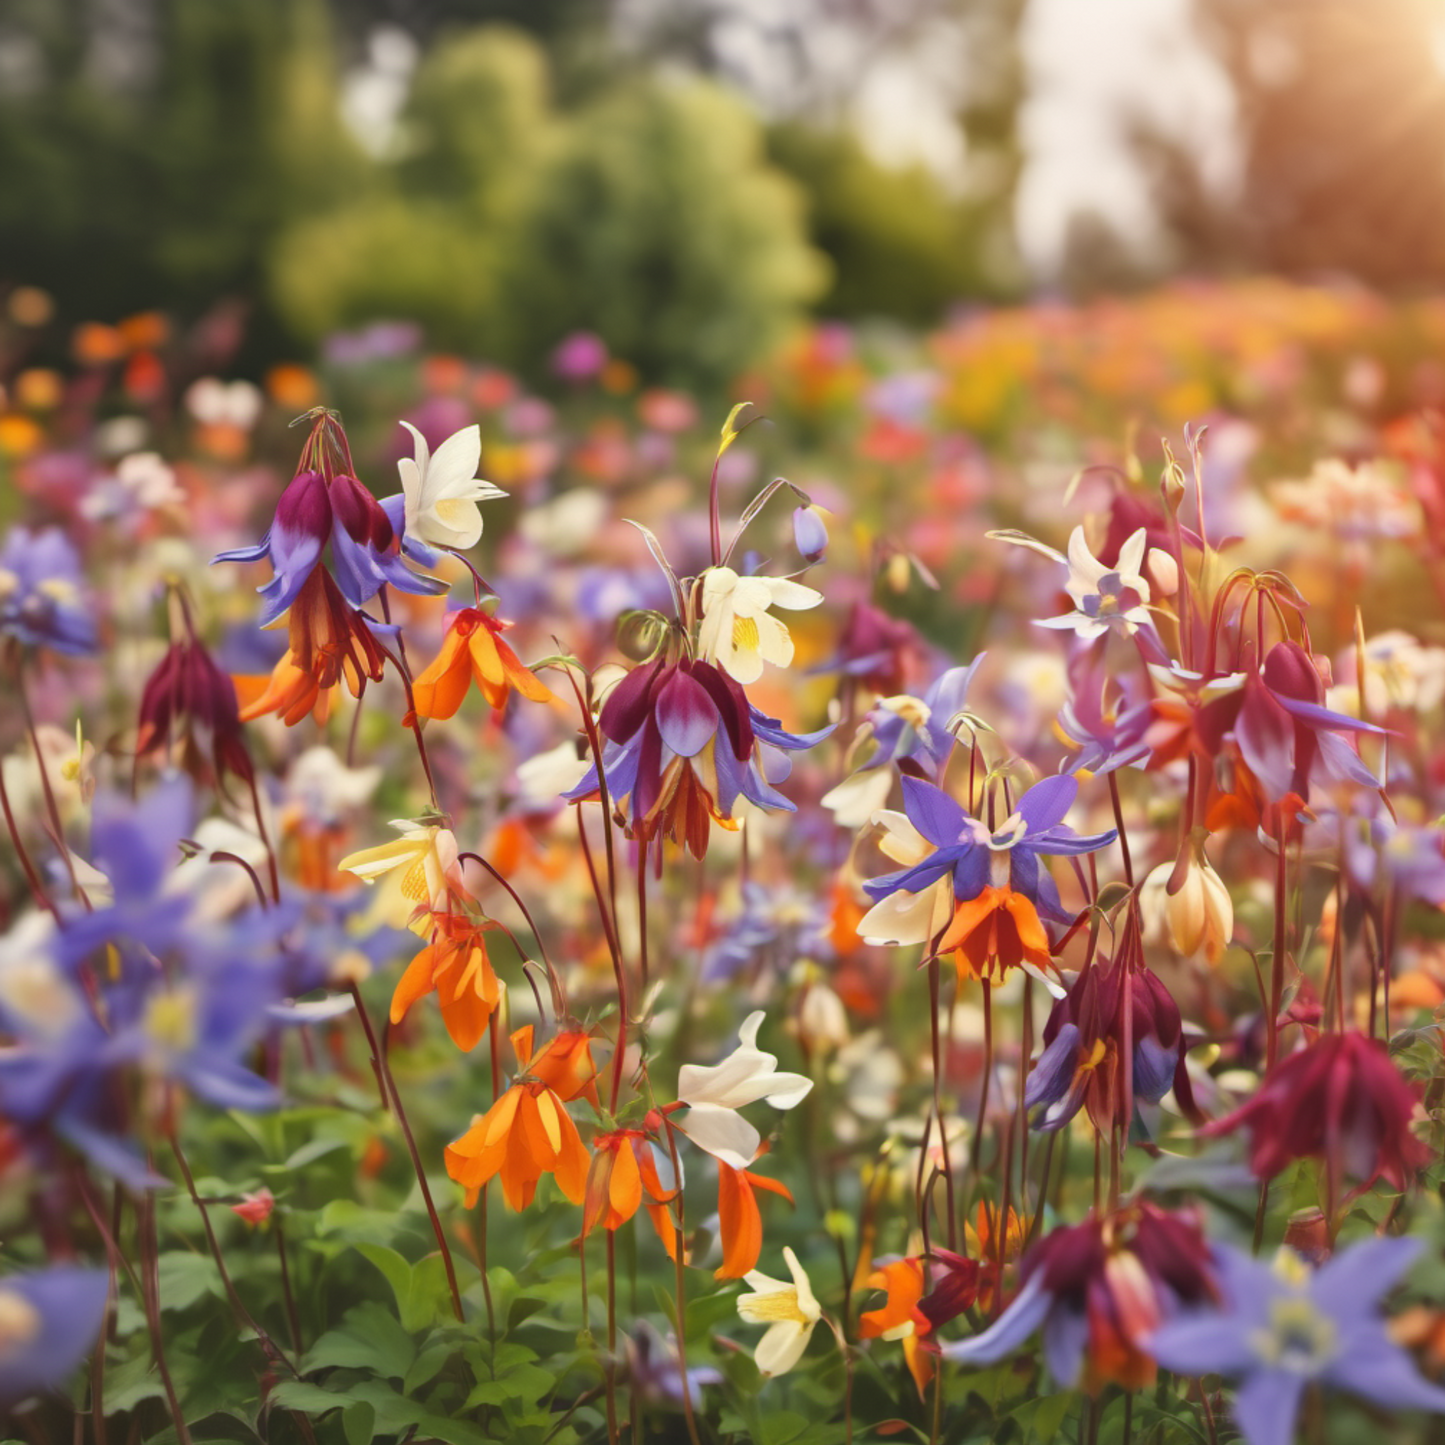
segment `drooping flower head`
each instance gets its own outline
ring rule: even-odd
[[[1006,1359],[1042,1327],[1044,1355],[1050,1374],[1062,1388],[1080,1387],[1096,1394],[1106,1382],[1137,1390],[1152,1384],[1157,1370],[1148,1343],[1158,1327],[1188,1306],[1199,1306],[1218,1297],[1214,1264],[1199,1225],[1188,1215],[1168,1212],[1146,1202],[1137,1202],[1074,1226],[1059,1226],[1038,1243],[1022,1262],[1020,1290],[993,1326],[973,1338],[941,1347],[941,1356],[958,1363],[985,1365]]]
[[[414,707],[418,717],[446,720],[455,715],[474,682],[494,710],[500,711],[513,691],[535,702],[548,702],[554,696],[517,657],[500,635],[509,624],[475,606],[457,610],[449,616],[443,645],[437,657],[413,681]]]
[[[1208,1135],[1226,1134],[1242,1127],[1250,1131],[1249,1166],[1259,1179],[1273,1179],[1292,1159],[1315,1158],[1323,1161],[1331,1201],[1339,1200],[1339,1185],[1348,1178],[1356,1181],[1355,1193],[1383,1178],[1398,1190],[1406,1190],[1415,1172],[1432,1158],[1428,1146],[1412,1132],[1411,1123],[1421,1097],[1394,1065],[1384,1044],[1359,1032],[1322,1034],[1311,1043],[1281,1060],[1265,1079],[1258,1092],[1240,1108],[1204,1127]]]
[[[765,1324],[769,1327],[754,1352],[759,1372],[768,1377],[781,1375],[791,1370],[801,1357],[822,1314],[808,1277],[791,1248],[785,1248],[783,1254],[793,1279],[790,1284],[752,1270],[744,1281],[753,1292],[738,1298],[739,1314],[745,1322]]]

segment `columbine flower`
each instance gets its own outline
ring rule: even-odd
[[[1058,1226],[1035,1247],[1021,1265],[1022,1287],[997,1321],[980,1335],[941,1347],[943,1358],[971,1365],[987,1365],[1006,1359],[1042,1326],[1044,1355],[1051,1376],[1064,1388],[1082,1387],[1094,1394],[1109,1381],[1128,1389],[1145,1388],[1157,1373],[1148,1343],[1159,1325],[1187,1306],[1211,1301],[1217,1293],[1212,1264],[1202,1233],[1194,1220],[1139,1202],[1076,1226]]]
[[[467,897],[458,866],[458,850],[455,837],[450,829],[406,820],[393,820],[391,825],[403,835],[392,842],[349,854],[337,863],[338,870],[350,872],[369,885],[397,869],[407,869],[401,880],[400,891],[410,910],[425,910],[438,915],[449,912],[451,900],[458,896]],[[430,921],[424,918],[413,923],[413,927],[424,934],[430,928]]]
[[[1247,674],[1242,687],[1202,706],[1195,720],[1195,730],[1209,758],[1217,755],[1227,737],[1231,738],[1245,765],[1273,802],[1293,793],[1308,803],[1311,784],[1348,781],[1367,788],[1378,788],[1379,782],[1340,733],[1357,732],[1381,734],[1386,730],[1324,707],[1325,686],[1310,654],[1297,643],[1286,641],[1271,647],[1259,672]]]
[[[921,1398],[934,1374],[933,1361],[921,1342],[933,1329],[933,1321],[918,1308],[926,1289],[924,1262],[921,1257],[909,1257],[881,1263],[867,1278],[868,1288],[887,1291],[885,1306],[861,1313],[858,1323],[859,1339],[902,1340],[906,1364]]]
[[[746,1170],[757,1155],[762,1136],[737,1111],[747,1105],[764,1100],[783,1110],[795,1108],[814,1086],[812,1080],[800,1074],[777,1071],[777,1057],[756,1048],[757,1034],[766,1014],[758,1010],[747,1017],[739,1031],[739,1048],[715,1066],[683,1065],[679,1073],[678,1100],[690,1107],[685,1123],[677,1126],[696,1144],[733,1169]]]
[[[473,679],[493,709],[500,711],[513,690],[533,701],[548,702],[554,696],[532,673],[501,638],[502,631],[510,624],[492,617],[478,608],[463,608],[450,615],[440,654],[413,680],[413,697],[417,716],[443,720],[453,717],[469,692]]]
[[[415,955],[393,992],[390,1008],[390,1021],[399,1024],[415,1001],[432,992],[436,992],[445,1026],[454,1045],[469,1052],[480,1040],[501,997],[502,987],[491,965],[485,942],[486,927],[454,914],[446,913],[432,916],[433,940]]]
[[[755,1268],[761,1251],[763,1225],[754,1190],[759,1189],[779,1195],[793,1203],[793,1196],[787,1187],[780,1182],[745,1169],[736,1169],[718,1159],[719,1198],[718,1203],[719,1234],[723,1249],[723,1263],[714,1273],[714,1278],[720,1280],[744,1278]]]
[[[500,1173],[504,1197],[509,1207],[518,1211],[530,1205],[541,1176],[551,1174],[566,1197],[580,1206],[585,1198],[590,1157],[563,1105],[580,1094],[597,1104],[589,1035],[573,1029],[557,1035],[534,1057],[532,1051],[533,1030],[530,1024],[510,1035],[522,1071],[486,1114],[477,1118],[463,1135],[445,1148],[445,1164],[450,1177],[465,1187],[468,1207],[474,1203],[482,1187]]]
[[[1227,887],[1209,861],[1201,842],[1186,841],[1176,862],[1158,865],[1145,879],[1140,899],[1148,924],[1162,924],[1175,951],[1189,958],[1202,951],[1209,963],[1216,964],[1233,937],[1233,904]]]
[[[483,532],[483,519],[476,503],[505,497],[507,493],[476,476],[481,456],[480,428],[476,424],[454,433],[431,454],[423,434],[409,422],[402,422],[415,441],[415,456],[397,461],[403,489],[404,546],[414,542],[430,548],[465,551],[476,545]]]
[[[1036,625],[1075,632],[1082,641],[1094,640],[1112,630],[1129,636],[1142,629],[1152,629],[1149,615],[1150,587],[1142,572],[1149,537],[1145,528],[1138,529],[1120,547],[1117,562],[1111,566],[1095,557],[1088,546],[1082,526],[1076,527],[1069,538],[1067,557],[1031,538],[1015,533],[990,533],[992,538],[1026,546],[1068,567],[1066,589],[1075,602],[1075,611],[1057,617],[1036,620]]]
[[[669,1256],[675,1258],[676,1234],[667,1206],[679,1193],[669,1163],[644,1129],[619,1129],[596,1135],[586,1181],[582,1235],[583,1239],[598,1225],[613,1232],[633,1216],[645,1202],[654,1227]]]
[[[1014,813],[992,832],[943,791],[915,777],[903,778],[906,816],[885,812],[874,816],[888,831],[883,851],[908,866],[863,885],[876,904],[857,926],[868,943],[932,943],[938,954],[953,951],[960,975],[999,981],[1010,968],[1024,966],[1057,993],[1058,985],[1045,970],[1051,969],[1049,941],[1041,920],[1067,921],[1053,878],[1040,863],[1040,854],[1083,854],[1112,843],[1116,831],[1080,836],[1061,822],[1077,794],[1077,781],[1071,776],[1055,774],[1024,792]]]
[[[1416,1171],[1432,1158],[1430,1148],[1410,1130],[1420,1094],[1400,1075],[1383,1043],[1359,1033],[1322,1034],[1312,1043],[1279,1062],[1253,1098],[1232,1113],[1205,1126],[1203,1134],[1226,1134],[1242,1126],[1250,1130],[1249,1167],[1258,1178],[1271,1179],[1293,1159],[1312,1157],[1324,1160],[1331,1199],[1345,1175],[1358,1180],[1357,1193],[1382,1178],[1404,1192]]]
[[[757,1367],[763,1375],[770,1377],[781,1375],[792,1369],[801,1357],[821,1316],[821,1308],[812,1291],[809,1279],[791,1248],[785,1248],[783,1253],[793,1278],[791,1285],[753,1270],[744,1281],[754,1293],[738,1298],[739,1315],[748,1323],[762,1323],[770,1326],[754,1351]]]
[[[791,766],[786,754],[812,746],[832,730],[795,735],[752,706],[737,681],[707,662],[685,660],[671,664],[661,658],[632,670],[613,690],[599,716],[599,728],[607,740],[602,766],[618,819],[630,837],[646,841],[659,833],[685,845],[698,859],[705,855],[712,820],[734,829],[741,798],[767,810],[795,811],[795,806],[772,785],[786,778]],[[565,797],[575,802],[598,794],[595,765]]]
[[[218,668],[203,645],[192,636],[171,646],[144,685],[139,711],[139,728],[135,749],[137,760],[151,752],[164,759],[170,756],[173,745],[179,745],[181,767],[199,782],[223,785],[227,772],[247,783],[254,783],[254,771],[244,741],[235,686],[229,677]]]
[[[1290,1445],[1303,1392],[1311,1383],[1342,1390],[1381,1406],[1445,1413],[1445,1391],[1421,1378],[1407,1352],[1393,1341],[1379,1310],[1380,1297],[1400,1279],[1420,1252],[1421,1241],[1409,1238],[1372,1238],[1343,1251],[1314,1273],[1290,1250],[1281,1250],[1273,1268],[1227,1246],[1216,1246],[1213,1260],[1224,1296],[1219,1309],[1181,1314],[1154,1332],[1145,1343],[1161,1366],[1185,1375],[1219,1374],[1239,1380],[1231,1411],[1248,1445]]]
[[[0,1281],[0,1409],[11,1409],[33,1394],[60,1388],[94,1345],[104,1319],[109,1283],[106,1271],[63,1265],[30,1274],[12,1275]]]
[[[35,532],[17,526],[9,532],[0,548],[0,636],[11,636],[24,645],[45,647],[68,654],[86,654],[96,649],[95,619],[83,596],[79,559],[71,543],[58,528]]]
[[[702,613],[698,636],[698,655],[702,660],[716,664],[740,683],[754,682],[761,676],[764,662],[785,667],[792,662],[794,647],[786,626],[768,614],[772,606],[793,610],[811,609],[823,601],[821,592],[787,579],[756,576],[741,576],[729,566],[710,567],[702,576]]]
[[[1193,1100],[1185,1067],[1181,1017],[1174,1000],[1151,969],[1095,959],[1085,968],[1064,999],[1057,1001],[1043,1032],[1044,1049],[1029,1076],[1024,1100],[1034,1127],[1048,1133],[1064,1127],[1084,1105],[1096,1129],[1104,1135],[1114,1126],[1131,1127],[1125,1106],[1125,1004],[1129,1005],[1130,1097],[1157,1104],[1173,1086],[1182,1109],[1193,1116]]]

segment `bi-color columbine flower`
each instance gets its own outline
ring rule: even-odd
[[[953,953],[960,975],[998,981],[1012,968],[1021,966],[1040,977],[1057,993],[1044,921],[1068,921],[1055,885],[1040,856],[1088,853],[1113,842],[1116,832],[1080,836],[1062,822],[1077,793],[1077,781],[1069,775],[1056,775],[1040,781],[1023,794],[1015,811],[995,830],[967,814],[950,795],[913,776],[902,779],[906,815],[884,812],[874,817],[887,831],[882,851],[907,866],[863,885],[875,905],[858,924],[858,931],[869,943],[929,943],[936,954]]]
[[[783,1254],[792,1276],[792,1283],[781,1281],[754,1270],[746,1275],[745,1282],[754,1293],[738,1297],[738,1311],[744,1322],[769,1325],[754,1353],[759,1372],[768,1377],[782,1375],[794,1367],[803,1354],[822,1315],[821,1307],[813,1293],[809,1279],[791,1248],[785,1248]]]
[[[431,453],[423,434],[409,422],[402,422],[415,442],[414,457],[397,461],[403,490],[402,531],[404,551],[418,542],[423,547],[465,551],[476,545],[483,533],[483,520],[477,503],[506,497],[507,493],[477,476],[481,455],[480,427],[474,425],[456,432]],[[430,561],[423,553],[417,560]],[[390,514],[394,508],[383,502]]]
[[[778,1058],[757,1048],[757,1035],[766,1014],[758,1010],[747,1017],[739,1030],[739,1046],[726,1058],[714,1066],[683,1065],[678,1075],[678,1101],[689,1106],[687,1118],[677,1126],[698,1146],[734,1169],[746,1170],[755,1159],[762,1141],[758,1132],[737,1110],[763,1100],[784,1111],[796,1107],[813,1087],[813,1081],[802,1075],[778,1070]]]
[[[1028,1078],[1024,1101],[1034,1127],[1047,1133],[1063,1128],[1084,1106],[1098,1133],[1107,1136],[1114,1126],[1130,1129],[1129,1100],[1157,1103],[1174,1087],[1181,1108],[1193,1117],[1195,1110],[1184,1058],[1184,1043],[1180,1011],[1160,979],[1148,968],[1094,958],[1062,998],[1056,1003],[1043,1032],[1043,1050]],[[1130,1069],[1127,1089],[1123,1069]]]
[[[867,1279],[868,1288],[886,1291],[886,1302],[882,1307],[860,1313],[858,1324],[859,1338],[902,1342],[906,1365],[922,1398],[935,1372],[930,1349],[923,1345],[933,1328],[933,1321],[919,1307],[927,1288],[924,1257],[914,1256],[880,1262]],[[977,1264],[966,1260],[973,1264],[976,1282]]]
[[[172,644],[147,680],[142,691],[135,753],[137,760],[150,754],[165,763],[178,754],[181,767],[198,782],[223,787],[227,774],[253,785],[254,770],[245,744],[236,689],[230,677],[219,669],[202,643],[193,636]]]
[[[795,649],[787,627],[769,613],[773,606],[794,611],[814,608],[823,600],[820,592],[789,579],[741,575],[729,566],[715,566],[701,574],[701,618],[698,635],[699,658],[721,669],[742,684],[760,679],[765,661],[784,668],[791,663]]]
[[[83,655],[95,650],[97,639],[94,612],[83,591],[79,557],[70,541],[56,527],[36,532],[19,526],[9,531],[0,547],[0,637],[9,637],[26,646],[37,646],[68,654]]]
[[[662,657],[633,669],[614,689],[601,710],[598,724],[605,739],[603,771],[618,820],[632,838],[648,840],[660,834],[686,846],[699,859],[705,854],[712,821],[734,829],[741,799],[767,810],[795,811],[795,806],[772,785],[787,777],[791,765],[786,754],[811,747],[832,729],[806,734],[789,734],[778,721],[752,707],[738,682],[706,661],[668,662]],[[595,765],[565,797],[576,802],[599,794]]]
[[[1186,1376],[1222,1375],[1238,1382],[1230,1409],[1248,1445],[1291,1445],[1302,1397],[1308,1385],[1340,1390],[1388,1409],[1415,1409],[1445,1414],[1445,1390],[1422,1379],[1408,1353],[1391,1338],[1379,1299],[1398,1282],[1421,1252],[1421,1241],[1409,1238],[1372,1238],[1348,1248],[1313,1272],[1291,1251],[1283,1249],[1272,1267],[1225,1245],[1215,1246],[1212,1262],[1223,1296],[1216,1307],[1182,1312],[1153,1332],[1144,1343],[1161,1366]]]
[[[1066,556],[1024,534],[1011,532],[990,533],[992,538],[1025,546],[1067,567],[1068,573],[1065,588],[1076,604],[1073,611],[1050,619],[1036,619],[1036,625],[1075,632],[1081,640],[1092,641],[1112,631],[1131,636],[1143,629],[1152,630],[1149,612],[1151,588],[1142,571],[1148,546],[1147,529],[1139,528],[1120,547],[1117,560],[1111,565],[1100,560],[1090,551],[1082,525],[1072,531]]]
[[[994,1364],[1013,1354],[1041,1328],[1045,1361],[1054,1380],[1063,1388],[1081,1387],[1095,1394],[1106,1382],[1137,1390],[1152,1384],[1157,1370],[1149,1345],[1160,1325],[1187,1307],[1204,1305],[1218,1295],[1214,1265],[1199,1225],[1191,1218],[1140,1201],[1075,1226],[1058,1226],[1027,1254],[1021,1266],[1021,1289],[994,1324],[977,1336],[941,1347],[943,1358],[970,1365]]]
[[[1384,1043],[1357,1032],[1323,1034],[1276,1065],[1253,1097],[1233,1112],[1205,1126],[1206,1135],[1228,1134],[1241,1127],[1250,1131],[1249,1168],[1259,1179],[1273,1179],[1291,1160],[1314,1157],[1323,1161],[1331,1198],[1337,1200],[1340,1183],[1348,1177],[1357,1181],[1357,1193],[1382,1177],[1398,1191],[1407,1189],[1416,1171],[1432,1158],[1430,1148],[1411,1130],[1420,1094],[1398,1071]]]
[[[679,1193],[670,1162],[645,1129],[621,1128],[595,1135],[591,1163],[587,1173],[581,1234],[584,1239],[597,1226],[613,1232],[632,1217],[645,1204],[654,1228],[670,1257],[675,1257],[676,1233],[667,1206]]]

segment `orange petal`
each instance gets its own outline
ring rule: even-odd
[[[719,1230],[724,1252],[723,1264],[715,1271],[715,1279],[740,1279],[755,1268],[760,1256],[762,1240],[761,1218],[748,1173],[731,1167],[719,1161]]]
[[[434,973],[438,950],[437,945],[429,945],[419,951],[413,958],[396,986],[391,1000],[389,1016],[392,1024],[400,1023],[412,1005],[434,988]]]

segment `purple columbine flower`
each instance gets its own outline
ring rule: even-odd
[[[277,620],[294,602],[320,560],[329,539],[333,574],[342,595],[353,608],[361,608],[387,583],[412,594],[435,594],[447,590],[448,583],[412,572],[401,555],[401,540],[386,509],[358,479],[344,474],[329,479],[318,470],[305,470],[297,474],[282,493],[271,527],[257,545],[221,552],[212,562],[270,560],[275,575],[257,591],[266,599],[260,620],[263,627]]]
[[[867,713],[859,741],[870,736],[877,748],[861,768],[873,769],[910,759],[926,772],[936,775],[947,760],[956,738],[949,725],[963,712],[972,678],[985,657],[982,653],[967,666],[948,669],[933,682],[921,700],[903,696],[882,699]]]
[[[795,805],[775,788],[791,772],[789,753],[811,747],[831,732],[831,727],[807,734],[793,734],[749,703],[740,683],[709,663],[687,659],[670,663],[662,657],[633,669],[615,688],[600,713],[599,727],[606,740],[602,762],[610,798],[628,836],[645,841],[660,833],[684,844],[699,858],[705,855],[712,820],[732,826],[740,797],[766,810],[795,811]],[[599,794],[595,764],[577,786],[562,796],[571,802]]]
[[[79,655],[94,652],[97,642],[95,622],[84,596],[79,557],[72,545],[57,528],[35,531],[18,526],[9,532],[0,548],[0,636],[9,636],[28,646],[42,646],[58,652]]]
[[[1272,1268],[1228,1246],[1215,1246],[1214,1260],[1223,1295],[1221,1306],[1182,1314],[1155,1331],[1146,1344],[1161,1366],[1187,1376],[1219,1374],[1239,1380],[1232,1408],[1234,1418],[1249,1445],[1291,1445],[1302,1394],[1310,1383],[1341,1390],[1381,1406],[1445,1413],[1445,1390],[1422,1379],[1408,1353],[1392,1340],[1379,1308],[1380,1298],[1402,1277],[1422,1249],[1422,1241],[1410,1238],[1372,1238],[1345,1250],[1313,1273],[1292,1251],[1282,1249]]]
[[[835,952],[828,936],[831,925],[831,908],[827,898],[810,889],[802,889],[789,882],[770,884],[752,880],[742,884],[743,908],[708,954],[701,970],[704,982],[732,979],[751,965],[782,977],[799,959],[828,960]]]
[[[1145,739],[1154,717],[1152,702],[1140,679],[1131,675],[1120,678],[1104,665],[1104,656],[1098,649],[1079,649],[1068,665],[1073,695],[1061,708],[1058,721],[1062,733],[1081,750],[1069,765],[1069,772],[1086,771],[1102,775],[1127,766],[1143,766],[1152,751]]]
[[[35,1395],[59,1389],[94,1346],[104,1318],[109,1283],[106,1271],[63,1264],[33,1273],[12,1275],[0,1280],[0,1410],[9,1410]]]

